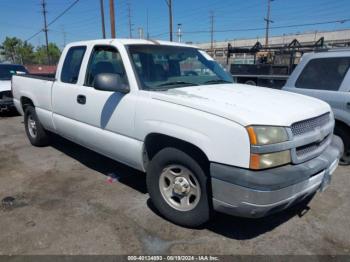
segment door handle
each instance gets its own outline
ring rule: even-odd
[[[86,102],[86,97],[83,95],[78,95],[77,98],[77,102],[80,104],[85,104]]]
[[[350,108],[350,102],[347,102],[346,106],[349,110]]]

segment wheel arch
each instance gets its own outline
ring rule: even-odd
[[[337,119],[335,121],[335,126],[342,127],[350,131],[350,126],[348,124],[341,120]]]
[[[35,107],[35,105],[32,99],[26,96],[22,96],[20,99],[22,110],[23,108],[23,112],[25,112],[25,111],[28,106],[32,106]]]
[[[143,159],[145,168],[147,171],[147,166],[149,161],[151,161],[154,156],[161,150],[167,147],[171,147],[176,148],[188,154],[192,157],[204,168],[205,172],[209,173],[210,163],[209,159],[206,153],[198,146],[192,143],[176,137],[160,133],[150,133],[145,137],[144,144],[144,150]]]

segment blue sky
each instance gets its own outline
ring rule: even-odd
[[[266,14],[266,0],[173,0],[174,10],[174,31],[178,22],[182,24],[183,36],[183,41],[202,42],[210,42],[210,34],[206,31],[210,30],[210,12],[214,11],[214,30],[233,30],[225,32],[216,32],[214,37],[216,41],[243,38],[254,38],[265,34],[264,28],[265,24],[263,19]],[[271,10],[271,17],[274,22],[271,26],[275,27],[332,21],[350,18],[350,0],[273,0]],[[148,12],[148,26],[150,37],[158,39],[168,39],[168,14],[165,0],[115,0],[116,24],[117,37],[128,37],[128,3],[130,4],[133,29],[133,35],[137,36],[137,28],[143,27],[146,35]],[[49,42],[56,42],[59,46],[63,46],[65,32],[66,42],[89,39],[101,38],[101,24],[99,0],[80,0],[76,5],[49,28]],[[25,40],[43,27],[43,19],[41,13],[40,0],[0,0],[0,43],[7,36],[15,36]],[[271,35],[279,35],[299,32],[343,29],[350,28],[350,21],[343,23],[334,23],[284,28],[276,28],[271,30]],[[47,0],[48,22],[52,20],[75,0]],[[110,36],[108,0],[105,0],[106,28],[107,36]],[[42,33],[30,41],[34,45],[44,44],[44,34]]]

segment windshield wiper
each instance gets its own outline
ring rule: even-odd
[[[185,85],[198,86],[198,84],[190,82],[180,81],[175,81],[173,82],[168,82],[157,85],[157,87],[171,86],[178,85]]]
[[[210,80],[203,83],[205,84],[209,84],[224,83],[232,83],[232,82],[220,79],[216,79],[214,80]]]

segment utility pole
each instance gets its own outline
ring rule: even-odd
[[[130,2],[127,3],[128,11],[127,9],[128,13],[128,18],[129,34],[129,38],[132,38],[132,29],[131,14],[131,9]]]
[[[266,18],[263,19],[266,21],[266,25],[265,42],[265,46],[268,47],[269,45],[269,35],[270,23],[274,23],[273,22],[271,19],[271,2],[274,0],[267,0],[267,14]]]
[[[62,30],[63,42],[62,51],[63,49],[66,45],[66,36],[67,34],[65,30],[63,24],[62,26]]]
[[[172,4],[172,0],[166,0],[167,6],[168,4],[169,16],[169,40],[172,41],[173,41],[173,17]]]
[[[146,12],[147,18],[146,25],[146,29],[147,33],[146,31],[147,37],[148,40],[150,38],[149,33],[149,19],[148,8]]]
[[[139,35],[139,39],[144,39],[144,29],[141,27],[139,27],[138,30]]]
[[[210,13],[210,26],[211,30],[210,28],[211,36],[211,51],[213,51],[214,35],[214,13],[212,10]]]
[[[105,25],[104,7],[104,0],[100,0],[101,17],[102,29],[102,37],[105,39],[106,38]]]
[[[110,16],[111,32],[111,38],[116,38],[115,23],[115,19],[114,4],[114,0],[109,0]]]
[[[48,64],[50,65],[50,59],[49,50],[48,33],[47,20],[46,13],[47,15],[46,5],[46,1],[44,0],[42,0],[41,6],[42,4],[42,10],[44,21],[44,28],[43,30],[45,34],[46,48]]]
[[[182,38],[182,33],[181,29],[182,25],[180,22],[178,25],[177,35],[179,44],[180,42],[181,44]]]

